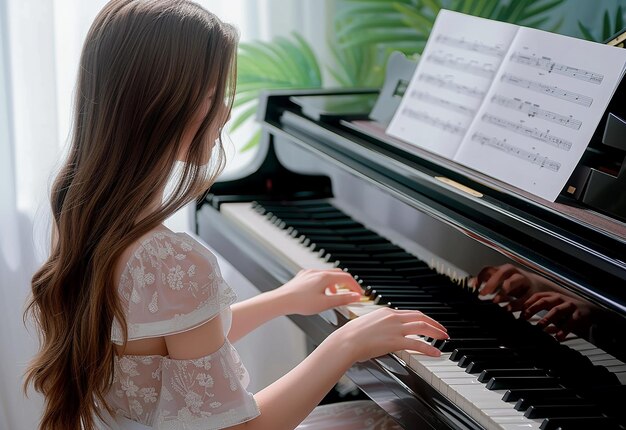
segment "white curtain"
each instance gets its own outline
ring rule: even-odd
[[[73,89],[81,46],[91,22],[106,0],[0,0],[0,313],[3,317],[0,329],[0,429],[31,430],[37,427],[42,405],[41,398],[31,391],[29,400],[22,393],[22,377],[26,364],[38,347],[35,332],[24,327],[22,315],[30,289],[30,280],[34,272],[47,256],[49,221],[48,191],[55,172],[59,166],[69,134]],[[243,42],[255,39],[268,40],[277,35],[286,35],[297,29],[309,41],[323,58],[327,58],[325,19],[331,0],[200,0],[200,4],[239,28]],[[254,155],[253,150],[241,156],[236,149],[238,138],[233,135],[234,148],[229,151],[230,175],[243,168]],[[254,289],[230,266],[224,263],[224,273],[228,280],[240,289],[240,296],[245,297],[254,294]],[[180,230],[190,230],[190,208],[169,221],[171,227]],[[255,381],[260,389],[284,369],[272,369]],[[240,347],[252,356],[257,352],[255,344],[244,344]],[[294,364],[287,359],[286,366]]]

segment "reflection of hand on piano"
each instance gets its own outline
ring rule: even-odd
[[[277,301],[281,304],[281,308],[287,314],[313,315],[328,309],[359,301],[363,295],[363,290],[350,274],[340,269],[317,270],[311,269],[309,270],[302,270],[293,278],[276,291]]]
[[[527,300],[534,294],[539,292],[553,290],[547,280],[535,274],[528,272],[510,264],[506,264],[497,267],[489,266],[482,269],[474,280],[474,284],[476,288],[480,288],[479,294],[483,296],[494,294],[492,300],[496,303],[501,303],[508,302],[507,309],[513,311],[521,310],[524,303]]]
[[[510,264],[506,264],[498,267],[486,267],[482,269],[474,281],[476,286],[480,287],[479,294],[483,296],[493,295],[492,300],[496,303],[506,303],[506,308],[512,312],[521,311],[521,318],[529,319],[536,315],[537,326],[554,335],[556,339],[562,342],[570,332],[585,336],[590,324],[590,316],[595,308],[592,304],[573,296],[561,287],[537,274],[529,272]]]
[[[528,319],[542,311],[548,311],[537,323],[537,326],[543,328],[548,332],[554,334],[557,340],[563,341],[570,332],[579,334],[586,333],[590,326],[595,307],[589,303],[555,291],[541,292],[533,294],[523,305],[522,317]]]

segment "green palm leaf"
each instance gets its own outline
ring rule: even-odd
[[[538,28],[554,30],[556,24],[551,24],[552,18],[550,13],[562,4],[565,0],[512,0],[508,1],[488,0],[339,0],[339,9],[335,19],[335,27],[339,32],[338,42],[344,47],[362,45],[376,45],[384,49],[390,46],[400,47],[405,54],[421,54],[438,12],[444,8],[486,18]]]
[[[245,123],[252,118],[257,109],[257,102],[260,91],[268,89],[287,89],[320,88],[322,84],[322,78],[318,60],[308,43],[299,35],[293,33],[292,38],[278,37],[269,42],[260,42],[243,43],[239,46],[238,57],[238,65],[237,90],[233,104],[233,108],[239,108],[236,116],[229,125],[229,130],[232,132],[238,129]],[[243,147],[242,152],[255,146],[258,141],[260,134],[256,133]]]
[[[624,16],[624,12],[620,4],[616,9],[615,13],[611,14],[608,9],[603,12],[603,23],[601,33],[596,37],[589,28],[583,24],[579,19],[578,21],[578,28],[582,36],[587,40],[599,42],[604,42],[621,30],[623,30]],[[611,23],[611,15],[615,21],[613,25]]]

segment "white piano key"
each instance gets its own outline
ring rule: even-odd
[[[540,429],[540,423],[530,422],[520,424],[516,423],[512,424],[508,423],[501,423],[500,427],[501,427],[502,430],[531,430]],[[531,421],[533,420],[528,420]]]
[[[295,273],[303,269],[330,269],[335,267],[334,263],[330,263],[323,260],[320,256],[303,246],[298,239],[294,238],[285,230],[281,229],[273,224],[264,216],[253,210],[250,203],[229,203],[221,205],[220,210],[223,216],[234,222],[257,240],[264,244],[274,255],[283,264]]]

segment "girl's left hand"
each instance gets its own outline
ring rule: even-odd
[[[311,269],[300,271],[295,277],[281,287],[275,290],[283,303],[286,314],[314,315],[328,309],[358,301],[362,298],[363,290],[350,274],[340,269],[318,270]]]

